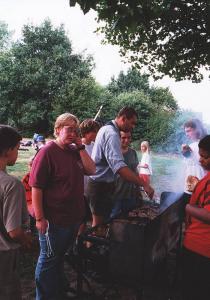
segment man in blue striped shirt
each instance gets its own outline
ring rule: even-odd
[[[124,160],[121,148],[120,131],[129,132],[134,128],[137,122],[137,113],[132,107],[124,107],[119,112],[116,118],[100,129],[97,135],[91,157],[95,161],[96,169],[96,173],[92,176],[90,176],[87,192],[93,219],[92,227],[104,222],[110,215],[113,205],[114,182],[115,174],[119,174],[124,179],[137,185],[145,187],[143,188],[152,199],[154,192],[152,187],[144,182],[139,176],[129,169]]]

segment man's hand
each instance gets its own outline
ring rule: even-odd
[[[30,232],[26,232],[22,227],[19,227],[9,232],[8,233],[11,238],[16,242],[20,244],[25,249],[29,249],[31,246],[32,241],[32,237]]]
[[[82,141],[80,137],[78,136],[77,136],[74,141],[75,145],[78,147],[80,147],[82,145]]]
[[[149,185],[145,185],[144,188],[145,191],[148,195],[150,199],[152,199],[154,195],[154,189]]]
[[[192,150],[189,145],[185,144],[183,144],[182,143],[181,148],[182,153],[188,152],[192,152]]]
[[[48,226],[48,222],[45,218],[41,218],[43,219],[36,221],[36,227],[41,234],[45,234]]]

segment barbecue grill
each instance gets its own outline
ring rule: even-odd
[[[151,218],[146,216],[136,216],[134,212],[130,212],[125,215],[121,215],[107,223],[88,230],[80,236],[78,243],[78,253],[80,260],[78,271],[78,290],[82,289],[83,278],[82,274],[86,271],[88,267],[94,269],[104,280],[108,279],[109,281],[125,285],[143,290],[145,286],[160,282],[167,285],[167,260],[171,253],[177,257],[181,244],[181,238],[183,215],[183,202],[181,198],[182,194],[168,192],[161,193],[159,206],[151,201],[144,201],[143,206],[149,207],[158,213]],[[89,248],[86,247],[87,240],[93,245]],[[176,269],[176,262],[174,267]]]

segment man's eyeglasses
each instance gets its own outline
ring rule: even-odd
[[[79,128],[77,128],[69,126],[63,126],[64,131],[67,133],[76,133],[74,134],[79,135]]]

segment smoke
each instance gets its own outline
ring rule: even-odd
[[[152,153],[152,166],[153,170],[152,181],[152,186],[154,187],[156,196],[160,197],[162,192],[168,192],[183,193],[185,186],[185,173],[184,160],[182,156],[178,154],[179,155],[171,154],[163,154],[165,155]]]

